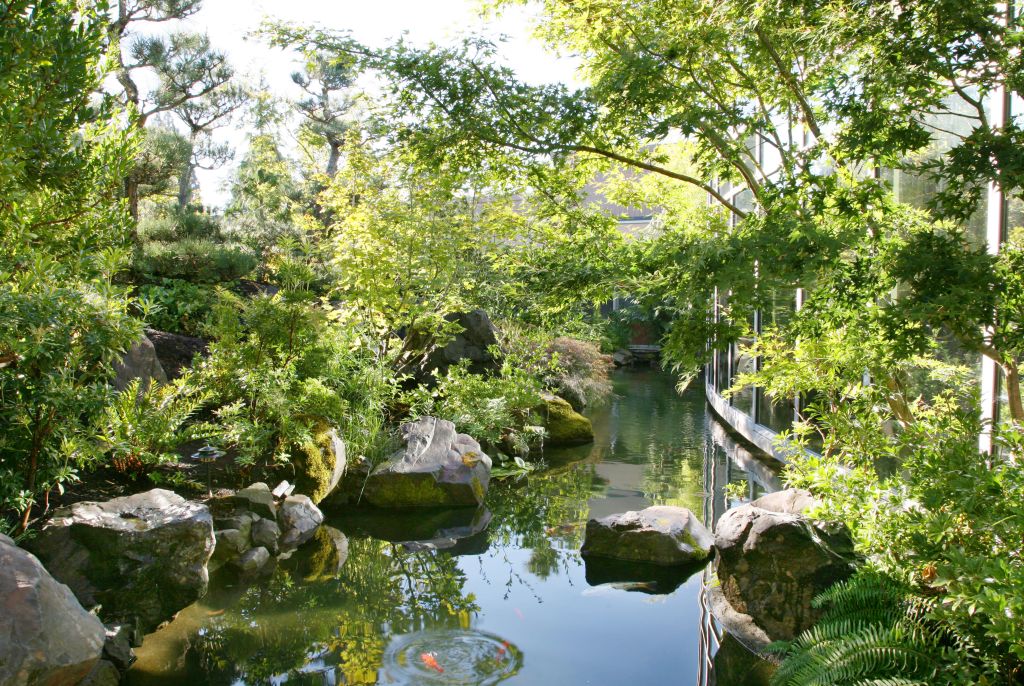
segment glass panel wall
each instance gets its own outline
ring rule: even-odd
[[[738,343],[732,346],[733,353],[732,377],[729,384],[734,384],[739,375],[752,373],[757,370],[757,359],[743,352],[746,348],[754,343],[755,322],[753,317],[747,322],[749,334],[739,339]],[[737,391],[732,397],[731,402],[733,406],[752,417],[756,416],[755,399],[755,388],[751,385],[746,385]]]
[[[759,388],[758,393],[758,408],[757,421],[761,424],[776,432],[789,431],[795,418],[795,408],[793,400],[785,398],[770,399]],[[785,326],[792,318],[796,311],[796,288],[775,290],[772,295],[770,307],[761,313],[761,332],[771,331]]]

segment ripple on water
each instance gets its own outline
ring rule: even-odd
[[[383,656],[383,672],[386,684],[443,684],[447,686],[491,686],[517,673],[522,666],[523,658],[521,651],[496,635],[474,630],[428,630],[393,637]]]

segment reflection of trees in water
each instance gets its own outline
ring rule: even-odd
[[[384,649],[391,635],[410,632],[428,627],[468,628],[471,616],[479,609],[472,596],[463,595],[465,576],[452,556],[431,551],[406,552],[389,543],[372,539],[358,539],[349,541],[349,558],[336,578],[317,582],[303,582],[310,554],[285,562],[268,581],[252,586],[223,615],[212,617],[193,642],[193,658],[209,684],[233,683],[260,684],[277,675],[289,674],[289,683],[312,683],[309,673],[339,669],[346,684],[375,684]]]
[[[693,451],[679,452],[665,452],[658,456],[652,456],[645,467],[642,488],[644,496],[656,504],[685,507],[700,517],[704,509],[703,476],[703,455]]]
[[[592,464],[576,463],[528,476],[528,484],[514,484],[507,481],[494,483],[488,495],[488,504],[494,515],[490,529],[491,555],[505,555],[508,548],[525,548],[531,551],[528,568],[531,573],[542,579],[556,573],[567,564],[581,545],[589,511],[587,502],[598,479]],[[510,582],[515,574],[510,562]]]

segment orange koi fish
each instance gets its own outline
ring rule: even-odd
[[[502,645],[501,645],[496,648],[496,652],[495,661],[498,665],[502,664],[507,652],[507,649],[511,648],[510,644],[506,641],[502,641]]]
[[[444,673],[444,669],[439,664],[435,658],[433,653],[427,653],[425,652],[420,654],[420,659],[427,667],[440,673]]]

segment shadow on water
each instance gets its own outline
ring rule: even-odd
[[[686,506],[711,525],[730,505],[724,485],[739,482],[750,498],[778,487],[773,469],[745,451],[710,417],[699,388],[677,395],[671,375],[647,370],[616,373],[616,397],[590,412],[597,440],[591,445],[546,454],[550,468],[523,481],[494,482],[481,511],[427,511],[401,515],[365,511],[331,514],[328,530],[278,566],[271,577],[250,587],[234,586],[228,577],[213,580],[210,594],[146,640],[128,682],[135,685],[170,684],[471,684],[572,685],[662,684],[752,686],[766,682],[766,667],[718,631],[702,600],[708,575],[703,565],[680,571],[579,558],[586,519],[658,504]]]

